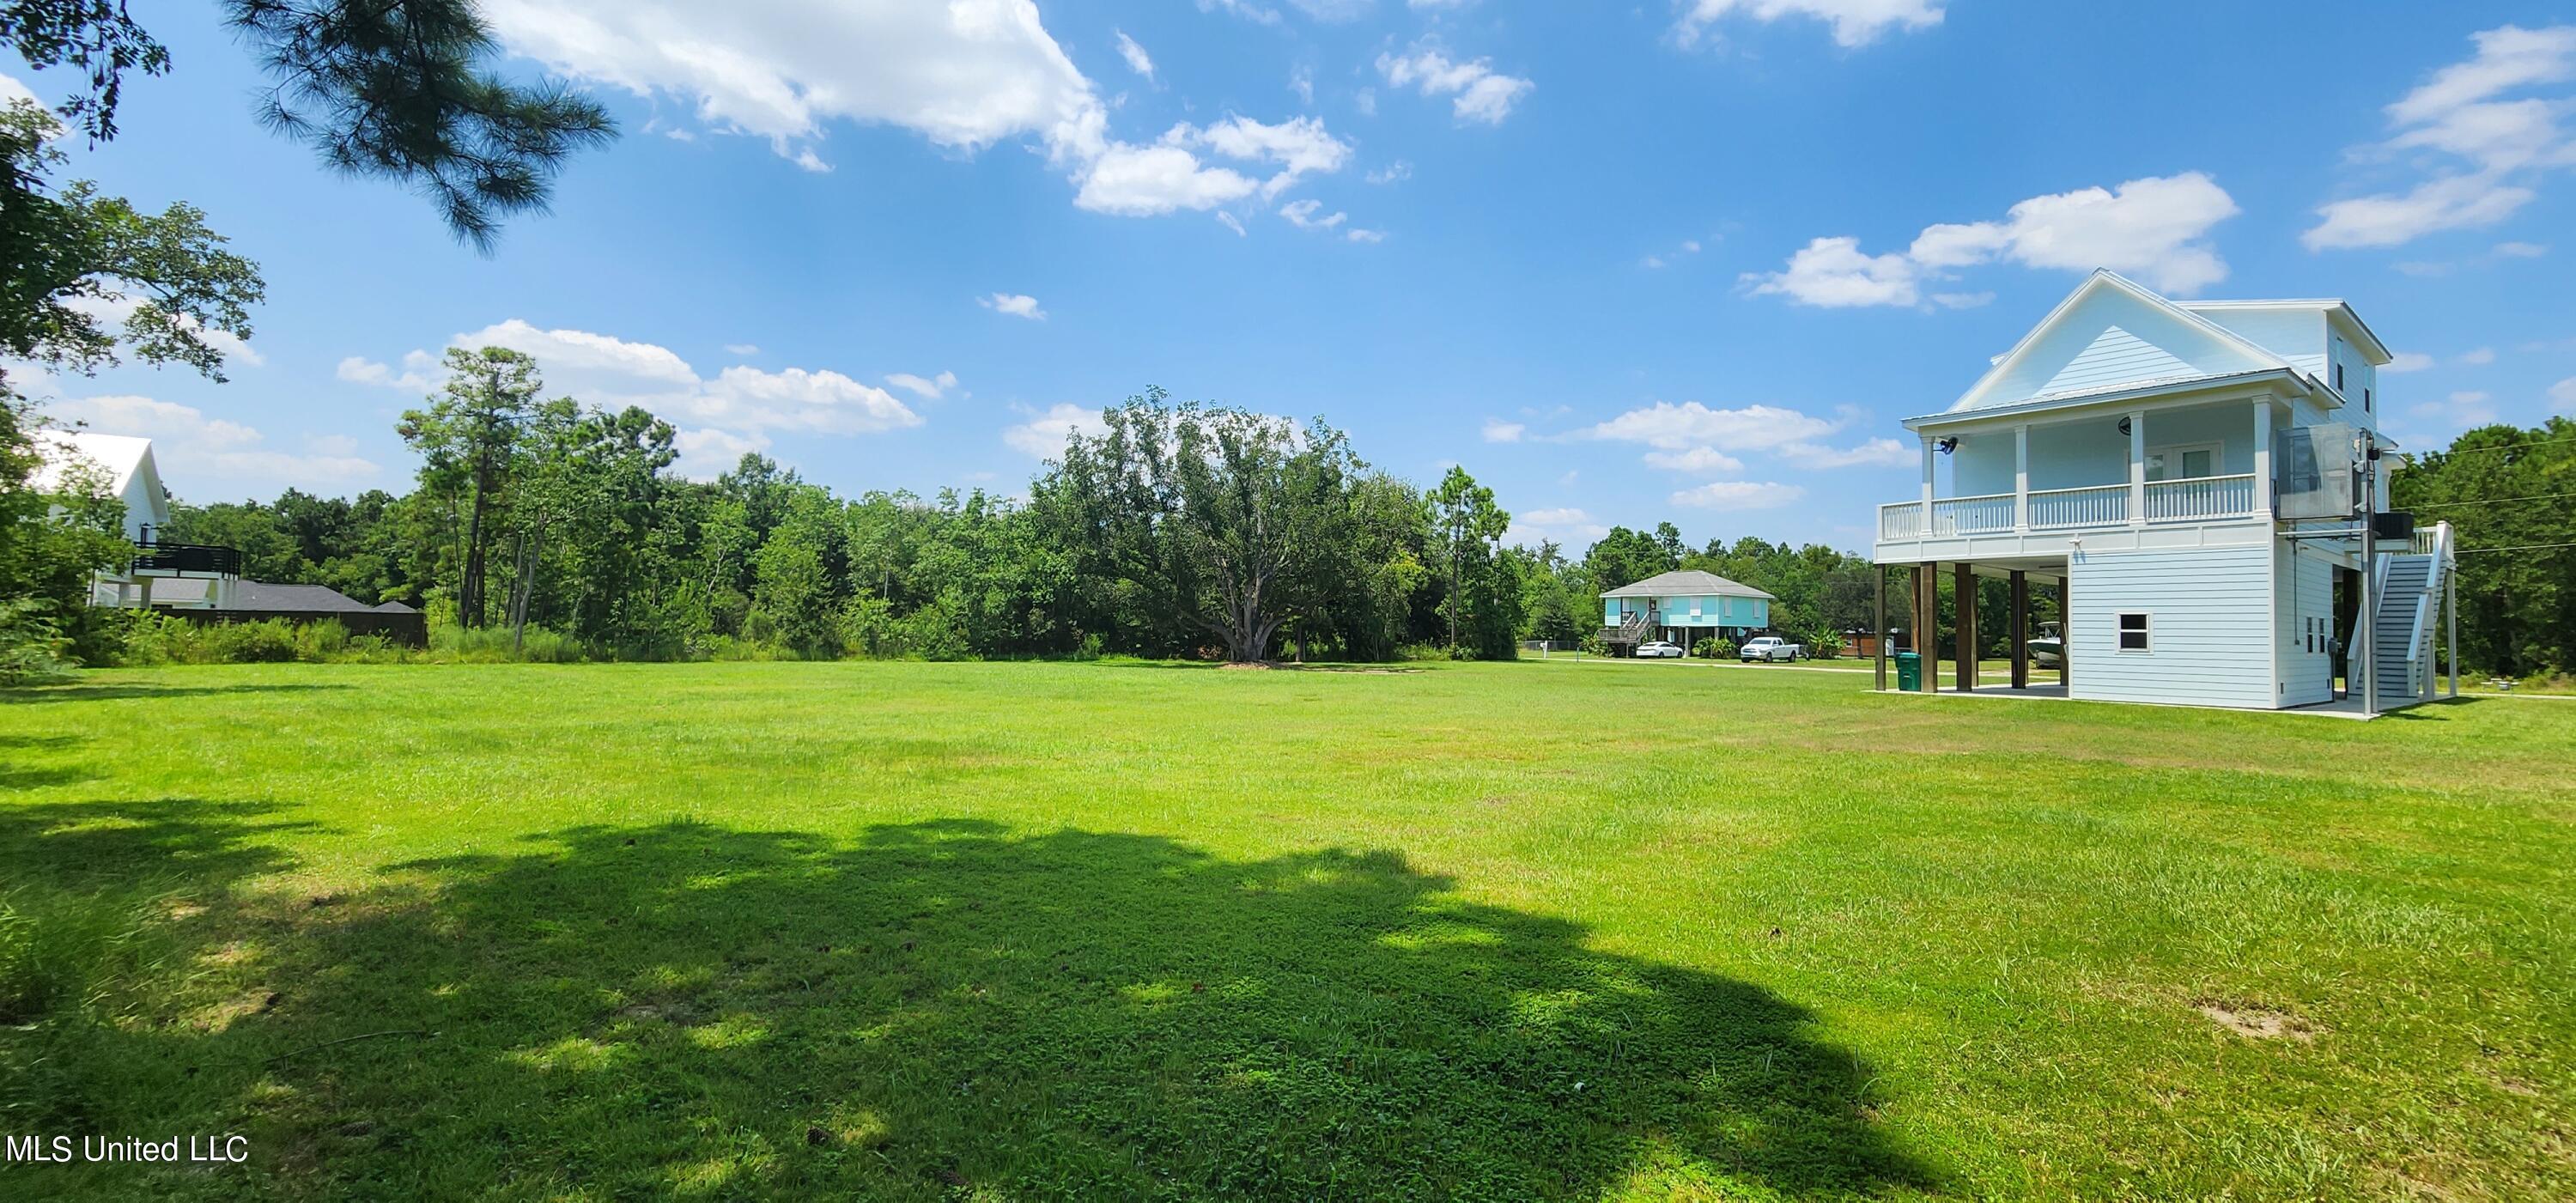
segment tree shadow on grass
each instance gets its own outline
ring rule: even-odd
[[[512,852],[396,865],[379,887],[341,899],[276,899],[236,917],[231,938],[256,948],[220,986],[264,1001],[221,1029],[129,1033],[116,1050],[176,1091],[118,1119],[136,1130],[245,1130],[260,1188],[363,1195],[930,1197],[980,1190],[994,1197],[1592,1197],[1607,1193],[1873,1193],[1928,1181],[1870,1122],[1864,1065],[1807,1035],[1807,1013],[1753,985],[1589,950],[1576,924],[1467,902],[1393,853],[1316,852],[1234,863],[1163,838],[1075,830],[1023,835],[985,822],[943,821],[871,829],[854,841],[690,824],[560,831]],[[68,1186],[185,1188],[222,1177],[128,1170]]]

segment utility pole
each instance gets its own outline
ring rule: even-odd
[[[2378,714],[2376,679],[2375,612],[2378,592],[2375,579],[2376,557],[2376,467],[2378,456],[2374,431],[2364,427],[2360,434],[2362,465],[2360,608],[2356,625],[2361,681],[2362,713],[2369,717]]]

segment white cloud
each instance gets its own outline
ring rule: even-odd
[[[723,350],[729,354],[740,357],[756,356],[760,353],[760,349],[757,345],[745,343],[724,344]]]
[[[745,454],[766,452],[773,444],[770,438],[758,432],[745,435],[709,428],[686,428],[676,430],[674,440],[675,458],[673,469],[687,479],[710,481],[735,467]]]
[[[1347,213],[1337,211],[1327,216],[1317,217],[1322,202],[1311,199],[1306,199],[1283,205],[1279,211],[1281,216],[1299,229],[1331,229],[1346,223]]]
[[[1366,173],[1363,177],[1365,183],[1376,185],[1382,185],[1401,181],[1411,177],[1412,167],[1408,161],[1397,160],[1378,170]]]
[[[1793,504],[1804,497],[1805,490],[1799,486],[1773,482],[1718,481],[1675,492],[1668,499],[1671,504],[1685,507],[1736,510],[1756,510],[1778,508]]]
[[[1265,198],[1274,197],[1306,174],[1335,172],[1347,163],[1352,147],[1329,133],[1319,118],[1303,117],[1272,125],[1235,115],[1202,128],[1186,123],[1176,125],[1150,146],[1114,142],[1100,152],[1085,173],[1075,204],[1086,209],[1121,215],[1154,215],[1182,209],[1209,210],[1259,192]],[[1197,153],[1202,150],[1237,161],[1274,164],[1277,171],[1259,182],[1233,168],[1208,164]]]
[[[1843,307],[1917,304],[1919,266],[1900,252],[1872,256],[1860,251],[1857,237],[1818,237],[1792,256],[1783,271],[1772,273],[1748,273],[1742,278],[1755,294],[1785,295],[1798,303],[1823,307]]]
[[[1088,436],[1098,436],[1107,430],[1100,411],[1068,403],[1059,403],[1042,412],[1021,409],[1027,420],[1005,427],[1001,436],[1005,444],[1030,456],[1043,459],[1061,455],[1069,436],[1078,433]]]
[[[2431,355],[2417,352],[2400,352],[2393,355],[2389,363],[2381,366],[2380,371],[2384,374],[2404,373],[2425,370],[2434,366],[2435,361]]]
[[[681,472],[702,479],[729,467],[743,452],[767,450],[772,432],[789,431],[812,435],[864,435],[920,426],[924,420],[890,392],[834,371],[790,368],[774,372],[742,365],[727,367],[712,378],[702,377],[686,360],[666,347],[575,329],[544,329],[514,318],[451,338],[450,348],[507,347],[535,358],[548,396],[568,396],[585,404],[612,410],[634,405],[674,423]],[[445,373],[441,359],[422,349],[405,355],[402,372],[356,356],[342,361],[338,374],[343,379],[427,393],[443,384]],[[945,372],[927,381],[898,374],[888,381],[906,388],[908,380],[946,390],[956,379]]]
[[[1699,43],[1710,26],[1727,17],[1739,14],[1765,22],[1800,15],[1829,23],[1836,43],[1847,48],[1869,43],[1891,27],[1918,29],[1940,24],[1945,13],[1941,0],[1680,0],[1681,14],[1672,33],[1685,48]]]
[[[1122,30],[1115,33],[1117,50],[1129,68],[1137,75],[1151,81],[1155,78],[1155,68],[1149,55],[1140,44]]]
[[[33,93],[23,82],[4,72],[0,72],[0,106],[23,100],[43,105],[42,100]]]
[[[1741,460],[1710,447],[1699,446],[1677,451],[1649,451],[1643,457],[1644,462],[1653,467],[1668,470],[1703,474],[1740,472],[1744,466]]]
[[[1201,12],[1223,11],[1263,25],[1275,26],[1283,22],[1279,11],[1244,0],[1197,0]]]
[[[1240,219],[1231,213],[1220,209],[1215,214],[1216,219],[1240,237],[1248,236],[1248,231]]]
[[[2559,381],[2548,389],[2548,395],[2558,410],[2576,414],[2576,377],[2570,377]]]
[[[356,454],[354,441],[343,436],[306,436],[304,452],[273,448],[260,430],[237,422],[211,417],[193,407],[136,395],[109,395],[57,402],[46,407],[50,415],[104,433],[153,438],[156,461],[173,493],[205,501],[232,495],[270,497],[287,486],[337,492],[349,486],[374,482],[382,472],[379,465]]]
[[[1373,244],[1383,242],[1387,234],[1381,230],[1358,228],[1352,228],[1345,233],[1346,240],[1356,243]]]
[[[942,371],[934,377],[926,378],[908,373],[892,373],[886,377],[886,384],[904,389],[926,400],[937,400],[942,398],[948,390],[955,387],[959,381],[952,371]]]
[[[1997,295],[1990,291],[1974,292],[1934,292],[1930,297],[1933,303],[1945,308],[1960,309],[1979,307],[1991,303]]]
[[[1484,441],[1490,443],[1517,443],[1523,441],[1527,433],[1526,424],[1507,422],[1496,419],[1486,419],[1482,427],[1482,436]]]
[[[389,365],[356,356],[345,357],[338,363],[335,374],[339,380],[424,394],[437,387],[439,376],[439,359],[424,350],[414,350],[403,356],[403,368],[398,372]]]
[[[2481,366],[2494,363],[2497,354],[2492,347],[2482,346],[2463,353],[2457,357],[2456,362],[2464,365]]]
[[[2490,226],[2507,219],[2537,197],[2535,182],[2550,170],[2576,166],[2576,143],[2559,130],[2558,119],[2576,99],[2566,94],[2504,100],[2505,93],[2576,78],[2576,24],[2531,30],[2509,25],[2472,34],[2477,49],[2472,58],[2446,66],[2386,108],[2392,136],[2355,156],[2363,161],[2400,160],[2430,171],[2430,177],[2402,191],[2386,191],[2327,203],[2318,208],[2319,222],[2301,235],[2310,250],[2396,246],[2439,231]]]
[[[1252,181],[1231,169],[1204,166],[1181,140],[1138,145],[1111,137],[1108,105],[1047,30],[1033,0],[949,0],[945,3],[868,2],[816,6],[803,0],[738,0],[717,6],[686,0],[487,0],[477,8],[507,49],[580,81],[688,103],[704,127],[766,139],[779,155],[815,172],[830,169],[816,149],[834,122],[898,127],[941,147],[971,155],[1006,139],[1033,138],[1076,185],[1076,204],[1093,211],[1139,216],[1213,207],[1252,192]],[[1117,50],[1139,74],[1152,77],[1151,58],[1122,31]],[[1272,181],[1275,188],[1316,167],[1293,165]],[[1253,15],[1269,11],[1226,2],[1223,7]]]
[[[1610,529],[1582,508],[1560,507],[1516,512],[1504,539],[1505,543],[1521,546],[1532,546],[1541,542],[1554,542],[1563,547],[1585,546],[1607,535]]]
[[[996,292],[980,299],[978,304],[1002,314],[1033,320],[1045,320],[1048,314],[1040,307],[1036,298],[1027,295]]]
[[[2549,249],[2547,245],[2523,241],[2508,241],[2496,244],[2491,250],[2494,255],[2501,258],[2538,258],[2546,255]]]
[[[2500,416],[2492,403],[2492,395],[2484,391],[2455,391],[2440,401],[2418,403],[2409,407],[2410,432],[2420,436],[2429,435],[2445,440],[2463,430],[2497,422]]]
[[[1722,446],[1742,450],[1772,450],[1789,444],[1811,442],[1834,432],[1839,424],[1790,409],[1760,404],[1730,409],[1713,409],[1695,401],[1677,405],[1667,402],[1629,411],[1579,432],[1580,437],[1641,443],[1659,450],[1677,452],[1691,449]]]
[[[1313,73],[1311,67],[1301,64],[1293,69],[1290,76],[1290,90],[1298,96],[1301,103],[1310,106],[1314,103]]]
[[[1824,469],[1857,466],[1909,466],[1919,463],[1919,447],[1912,447],[1890,438],[1872,438],[1854,447],[1840,449],[1818,444],[1789,444],[1780,449],[1783,458],[1802,467]]]
[[[120,334],[125,324],[141,306],[144,299],[123,291],[116,281],[110,280],[104,294],[74,296],[64,302],[65,307],[92,317],[103,329]],[[194,332],[199,340],[222,356],[226,366],[263,367],[266,363],[264,356],[243,339],[227,331],[205,327],[182,313],[176,317],[181,326]]]
[[[1535,87],[1532,80],[1496,72],[1488,59],[1479,58],[1469,62],[1454,61],[1436,47],[1418,43],[1403,55],[1381,53],[1375,62],[1379,72],[1392,87],[1416,86],[1424,96],[1453,95],[1453,112],[1457,120],[1501,124],[1519,100]]]
[[[2101,267],[2140,276],[2147,285],[2186,296],[2224,278],[2228,269],[2206,238],[2211,228],[2240,211],[2231,197],[2205,173],[2187,172],[2173,176],[2133,179],[2108,190],[2098,187],[2029,198],[2012,206],[2003,220],[1927,226],[1905,251],[1868,255],[1853,237],[1819,237],[1795,254],[1780,272],[1746,274],[1741,281],[1755,294],[1785,295],[1797,303],[1827,307],[1919,304],[1927,282],[1954,278],[1955,270],[2005,259],[2029,267],[2083,271]],[[1991,294],[1944,291],[1934,294],[1934,303],[1958,308],[1983,303]]]

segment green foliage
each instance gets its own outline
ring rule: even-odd
[[[2576,672],[2576,546],[2576,472],[2576,419],[2552,417],[2533,429],[2494,424],[2465,432],[2446,449],[2422,456],[2413,466],[2390,475],[2392,506],[2415,513],[2420,532],[2443,520],[2453,523],[2458,547],[2458,608],[2461,661],[2471,672],[2519,678]],[[2524,548],[2486,553],[2481,548]]]
[[[0,599],[0,686],[52,683],[70,678],[73,665],[66,655],[70,641],[62,635],[52,616],[53,607],[42,599],[30,598]]]
[[[1702,637],[1692,644],[1691,654],[1696,657],[1708,659],[1732,659],[1738,651],[1738,645],[1733,639],[1723,636]]]

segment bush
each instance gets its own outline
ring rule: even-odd
[[[1806,650],[1811,658],[1823,660],[1839,659],[1846,647],[1844,637],[1838,633],[1829,631],[1818,634],[1813,642],[1806,644]]]
[[[70,641],[61,635],[58,625],[49,616],[49,607],[38,599],[14,599],[0,602],[0,685],[20,685],[56,682],[71,678],[73,666],[66,656]]]
[[[1738,651],[1736,642],[1730,638],[1722,636],[1700,638],[1692,647],[1692,654],[1700,658],[1717,659],[1731,659]]]

